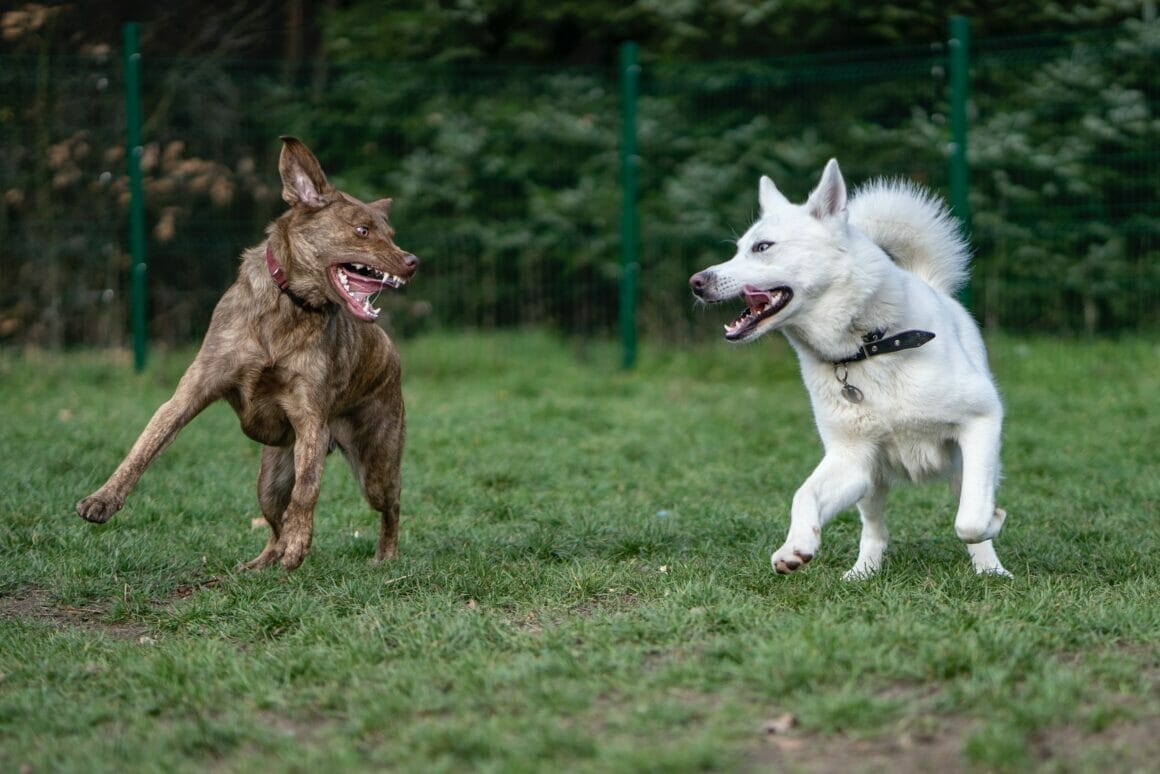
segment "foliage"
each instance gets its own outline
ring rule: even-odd
[[[266,537],[250,528],[258,452],[223,404],[197,418],[147,473],[121,513],[103,527],[81,522],[72,505],[107,475],[189,362],[189,350],[156,359],[141,377],[105,355],[75,354],[0,358],[0,412],[5,417],[0,499],[0,768],[7,770],[240,770],[325,768],[329,771],[826,769],[1147,770],[1157,755],[1156,641],[1160,638],[1157,449],[1160,362],[1152,341],[991,340],[991,359],[1008,405],[1001,502],[1011,515],[998,547],[1015,580],[976,578],[952,527],[953,511],[945,486],[898,489],[888,508],[893,540],[882,575],[863,584],[840,581],[858,551],[856,515],[849,513],[828,526],[820,556],[799,576],[773,575],[767,557],[783,536],[792,493],[818,459],[818,444],[792,355],[779,338],[748,347],[645,348],[635,373],[618,372],[613,346],[509,333],[467,337],[427,336],[402,341],[409,418],[400,555],[391,565],[371,565],[376,524],[340,456],[328,461],[312,554],[300,571],[236,574],[232,565],[257,553]]]
[[[1128,21],[1112,36],[1080,37],[1048,62],[1031,69],[1015,61],[1011,52],[985,52],[980,58],[981,90],[1006,86],[1003,103],[980,97],[982,119],[974,126],[972,165],[976,183],[973,192],[982,239],[978,249],[995,257],[984,264],[984,316],[998,321],[1004,308],[1029,303],[1049,326],[1094,331],[1107,326],[1107,322],[1148,316],[1160,285],[1160,177],[1151,173],[1160,139],[1159,93],[1152,72],[1160,50],[1160,24]],[[1028,292],[1044,276],[1056,279],[1052,293]]]
[[[696,340],[704,328],[691,311],[684,283],[691,271],[729,256],[728,240],[749,224],[757,176],[770,173],[793,196],[804,197],[828,156],[837,156],[852,183],[876,175],[907,176],[941,189],[948,143],[945,32],[947,10],[971,14],[975,46],[971,138],[973,234],[977,250],[975,310],[990,328],[1108,332],[1153,328],[1158,319],[1156,90],[1150,71],[1156,53],[1157,21],[1136,21],[1141,8],[1125,0],[1064,4],[978,2],[886,4],[848,2],[519,2],[515,0],[289,3],[284,24],[277,3],[234,4],[204,3],[183,34],[180,2],[145,14],[134,3],[111,3],[110,13],[143,18],[148,256],[152,338],[172,344],[197,339],[221,290],[233,279],[238,251],[257,240],[281,207],[275,168],[278,134],[296,133],[313,147],[336,182],[361,196],[394,195],[399,241],[425,260],[420,280],[388,306],[392,330],[543,325],[589,335],[614,330],[619,272],[619,102],[615,48],[628,37],[640,41],[643,65],[640,116],[641,327],[647,335]],[[121,63],[111,14],[86,27],[83,4],[21,7],[2,16],[6,50],[0,68],[0,273],[14,279],[0,286],[0,341],[36,346],[117,345],[125,340],[127,271]]]

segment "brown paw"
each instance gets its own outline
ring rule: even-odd
[[[309,544],[298,541],[292,541],[285,546],[281,554],[281,565],[287,571],[291,571],[299,567],[304,560],[309,549]]]
[[[92,523],[105,523],[120,509],[123,503],[107,499],[94,494],[82,499],[77,503],[76,510],[79,516]]]

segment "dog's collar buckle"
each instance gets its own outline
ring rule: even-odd
[[[936,337],[933,332],[918,330],[907,330],[891,336],[885,336],[885,329],[878,329],[864,336],[862,345],[856,354],[850,357],[834,362],[835,377],[842,386],[841,395],[852,404],[860,404],[864,398],[862,391],[855,386],[848,383],[848,364],[880,355],[920,347]]]
[[[294,304],[305,311],[318,312],[323,310],[311,306],[290,288],[284,271],[273,254],[272,247],[267,243],[265,256],[267,267],[271,276],[281,292],[285,294]]]

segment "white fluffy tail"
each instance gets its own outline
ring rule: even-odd
[[[849,222],[890,255],[899,267],[914,274],[933,287],[951,296],[966,283],[969,275],[970,250],[960,231],[959,223],[952,215],[943,201],[927,190],[911,182],[898,180],[874,180],[859,188],[848,204]]]

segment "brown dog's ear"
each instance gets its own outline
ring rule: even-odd
[[[385,219],[389,219],[389,215],[393,200],[390,198],[385,198],[369,203],[367,206],[376,211]]]
[[[301,141],[291,136],[282,136],[283,146],[279,161],[279,170],[283,184],[282,197],[288,205],[293,206],[299,203],[311,209],[317,209],[331,202],[334,190],[328,182],[317,159]]]

